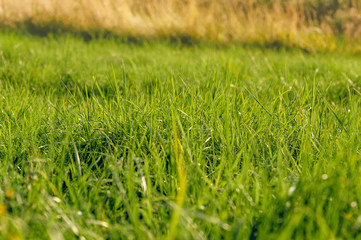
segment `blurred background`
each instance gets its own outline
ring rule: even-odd
[[[361,0],[356,0],[0,0],[0,24],[2,28],[11,28],[42,35],[46,35],[50,33],[67,32],[83,34],[89,37],[109,34],[132,39],[170,38],[185,41],[203,41],[220,43],[239,42],[249,44],[293,47],[297,47],[310,51],[337,49],[338,42],[343,42],[350,49],[354,51],[361,51],[360,45],[361,39]]]

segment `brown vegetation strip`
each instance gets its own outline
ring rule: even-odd
[[[109,32],[122,36],[130,36],[151,38],[160,36],[181,37],[218,42],[225,42],[234,41],[246,43],[267,44],[278,44],[293,47],[300,47],[311,51],[316,50],[332,50],[336,48],[335,36],[342,35],[351,42],[361,40],[361,0],[334,0],[330,1],[308,0],[227,0],[220,1],[214,0],[0,0],[0,21],[3,26],[12,27],[31,27],[44,30],[60,28],[80,32],[89,32],[100,31]]]

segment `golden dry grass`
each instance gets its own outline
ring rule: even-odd
[[[300,47],[309,50],[331,50],[336,49],[335,36],[341,34],[349,40],[361,40],[361,0],[330,0],[326,1],[314,0],[225,0],[221,1],[213,0],[0,0],[0,21],[3,26],[16,27],[26,22],[31,22],[32,26],[40,26],[45,29],[51,25],[82,32],[104,31],[123,36],[151,37],[166,36],[176,37],[183,36],[196,39],[219,42],[238,41],[236,42],[263,44],[275,44]]]

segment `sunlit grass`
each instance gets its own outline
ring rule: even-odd
[[[325,54],[311,55],[298,51],[273,50],[258,48],[243,48],[237,45],[216,48],[202,44],[188,47],[164,42],[143,43],[138,45],[122,43],[116,40],[99,40],[87,42],[70,36],[43,38],[2,32],[0,39],[0,238],[11,239],[219,239],[350,239],[359,237],[361,232],[360,190],[361,171],[360,107],[361,83],[359,57],[345,54]]]

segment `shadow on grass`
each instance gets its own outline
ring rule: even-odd
[[[55,37],[60,35],[69,34],[82,39],[86,42],[94,40],[105,39],[116,40],[120,42],[137,45],[141,45],[153,42],[160,42],[171,45],[180,46],[191,46],[208,45],[219,48],[227,47],[233,45],[240,45],[245,47],[281,50],[300,50],[305,53],[312,53],[309,49],[298,46],[291,46],[277,40],[266,42],[255,42],[243,43],[236,41],[219,42],[212,40],[202,39],[183,33],[175,33],[171,35],[166,34],[155,36],[148,36],[134,35],[129,33],[122,35],[106,29],[96,28],[85,30],[68,25],[55,20],[52,20],[44,22],[39,22],[35,21],[31,18],[16,23],[14,26],[7,26],[1,23],[0,24],[0,29],[7,31],[15,32],[23,34],[28,34],[41,37]]]
[[[151,36],[147,37],[138,35],[134,35],[130,34],[121,35],[109,30],[98,28],[93,28],[88,30],[84,30],[76,27],[67,25],[63,23],[53,20],[45,22],[37,22],[30,18],[23,21],[17,23],[13,26],[8,26],[4,24],[0,23],[0,29],[24,34],[28,34],[41,37],[55,37],[59,35],[68,34],[73,35],[82,39],[86,42],[94,40],[102,39],[106,39],[117,40],[123,42],[135,44],[142,44],[154,41],[162,41],[167,42],[172,44],[187,45],[185,46],[197,45],[204,41],[195,38],[189,35],[181,34],[175,34],[171,36],[167,35],[162,35],[155,37]]]

